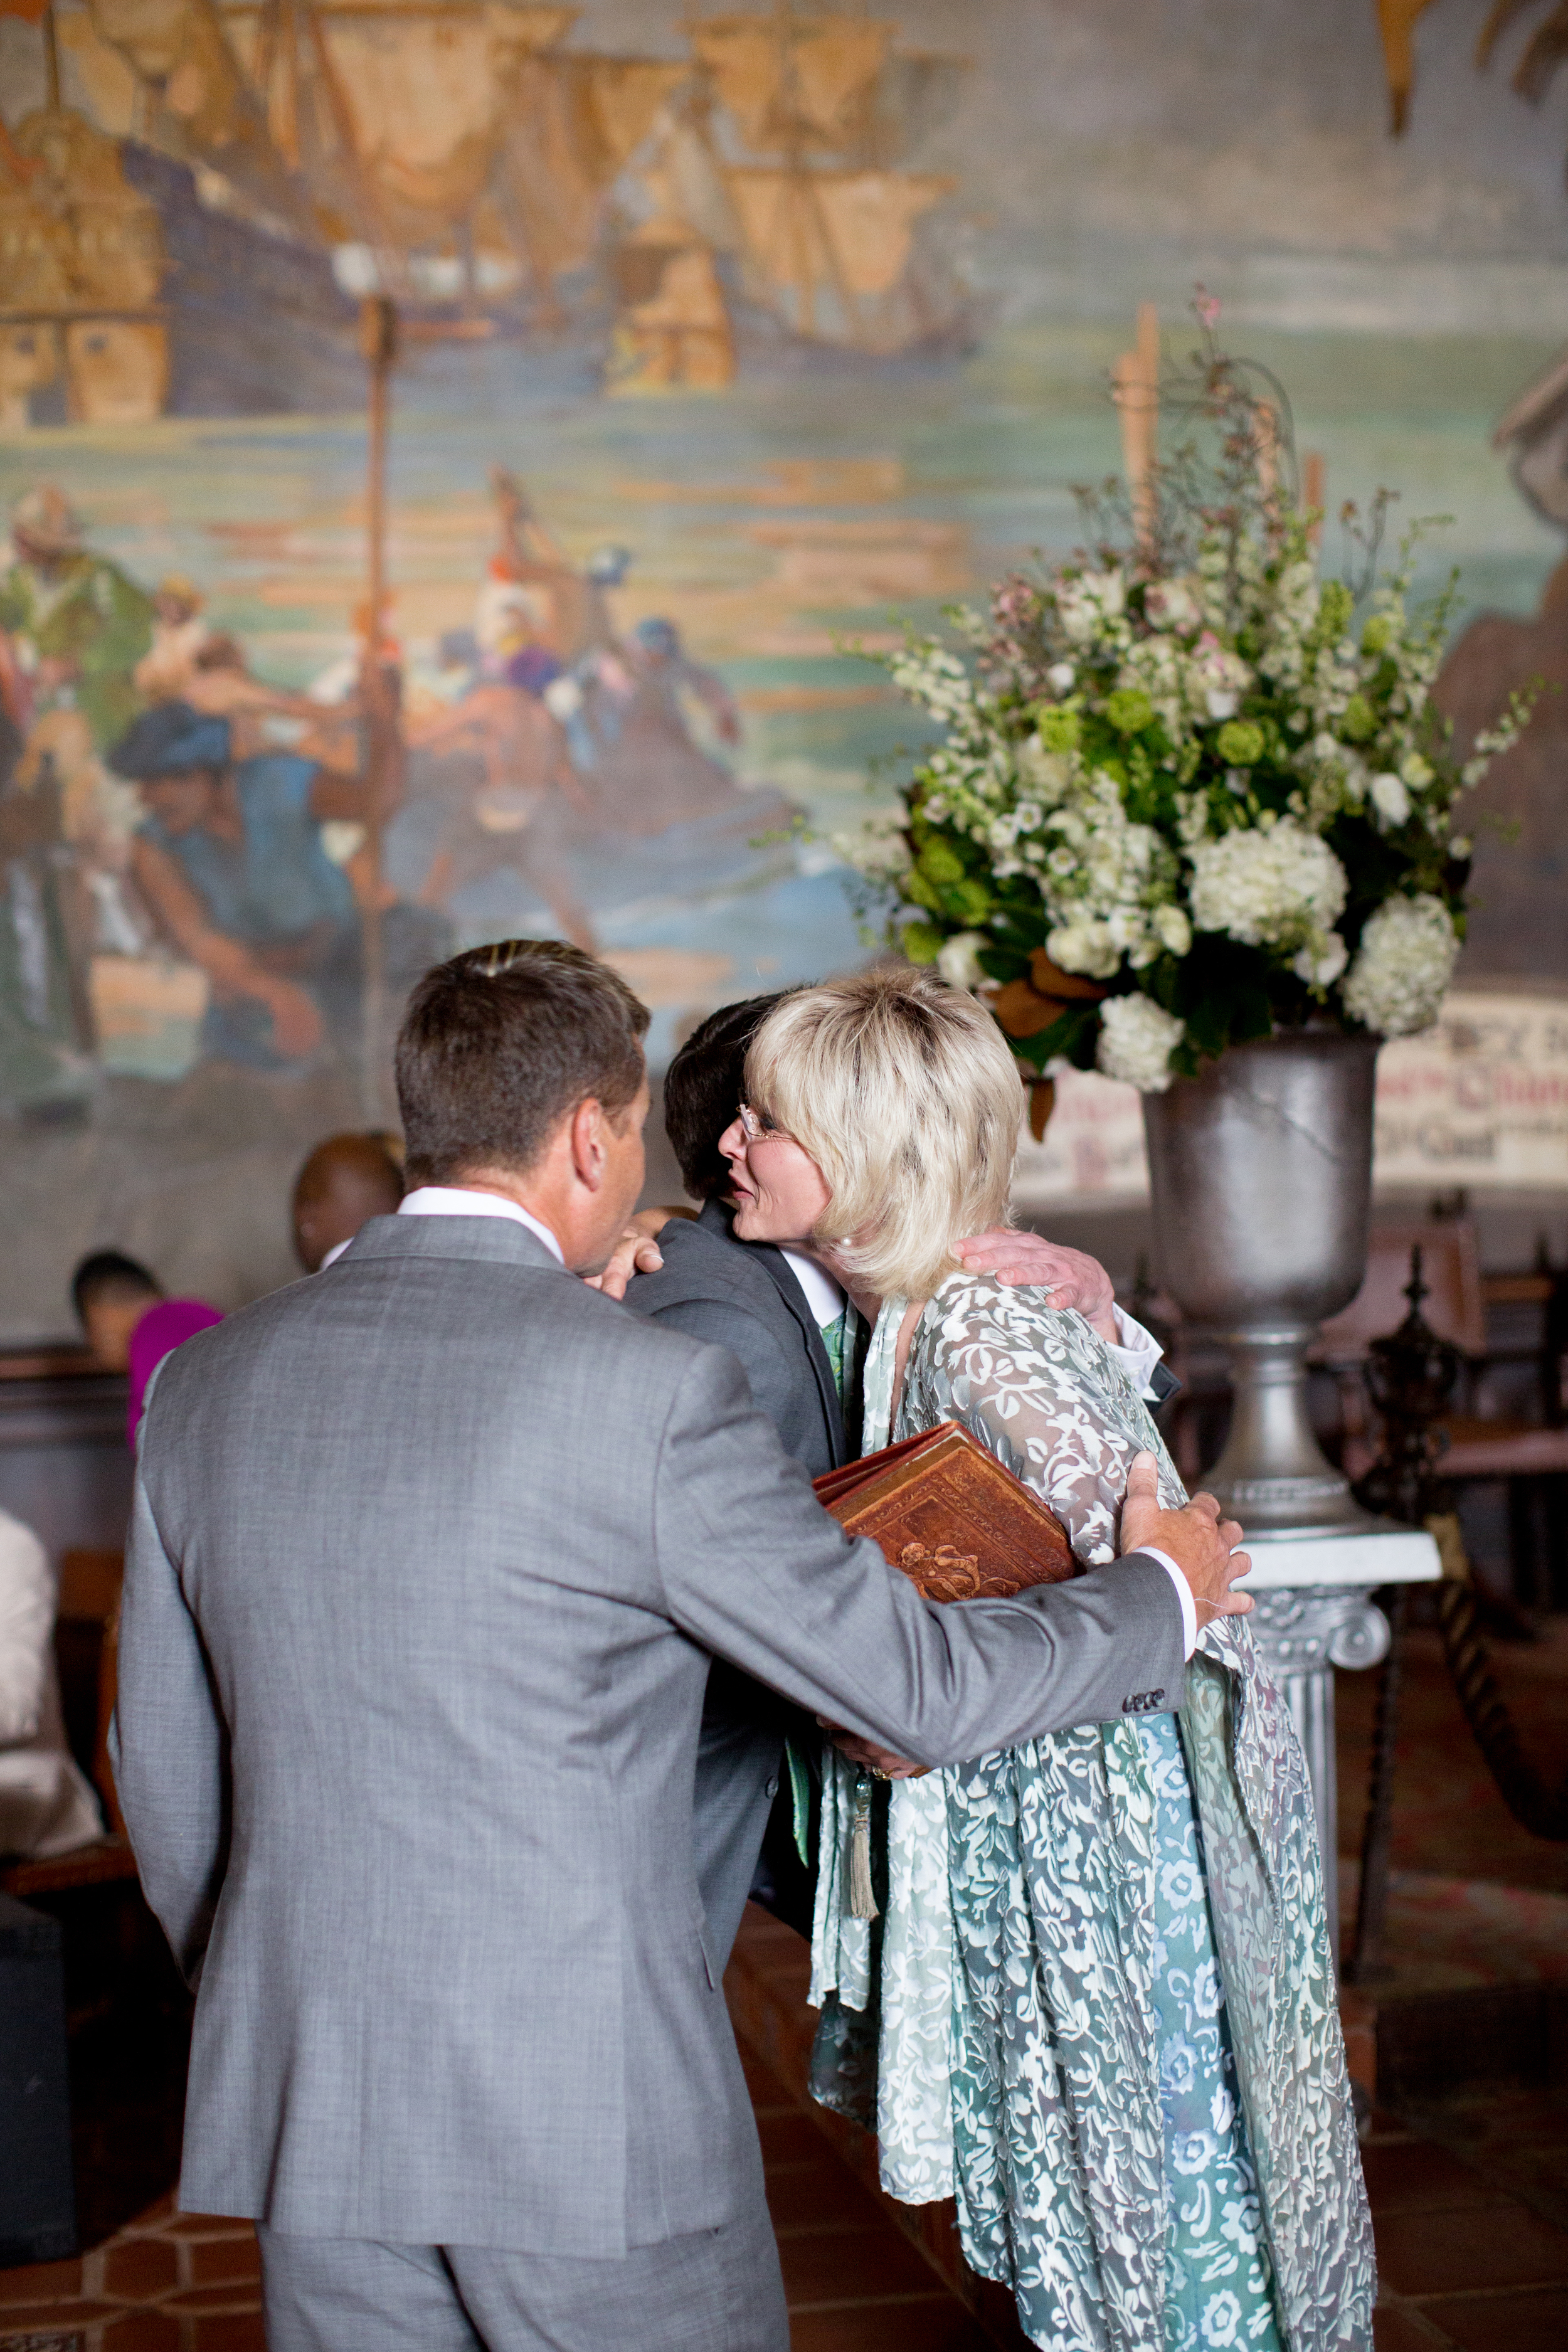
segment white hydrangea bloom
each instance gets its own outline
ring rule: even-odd
[[[1289,816],[1264,830],[1236,830],[1194,846],[1189,901],[1194,923],[1198,930],[1223,932],[1248,945],[1284,947],[1307,944],[1331,930],[1345,907],[1348,882],[1342,866],[1327,845]]]
[[[1428,1027],[1436,1017],[1458,956],[1458,943],[1447,909],[1440,899],[1425,893],[1415,898],[1396,897],[1386,901],[1369,919],[1342,994],[1348,1012],[1368,1028],[1389,1037],[1411,1034]]]
[[[972,992],[982,985],[986,977],[978,961],[979,951],[989,944],[984,934],[971,931],[954,935],[944,942],[937,956],[937,968],[942,979],[952,988]]]
[[[1171,1055],[1184,1034],[1184,1024],[1142,993],[1109,997],[1100,1008],[1100,1026],[1096,1053],[1097,1066],[1106,1076],[1131,1084],[1142,1092],[1163,1092],[1172,1082]]]

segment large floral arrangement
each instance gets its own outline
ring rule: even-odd
[[[1395,1037],[1434,1020],[1462,940],[1470,842],[1457,829],[1456,804],[1523,723],[1522,702],[1460,762],[1431,697],[1456,586],[1424,609],[1411,604],[1415,530],[1391,572],[1378,573],[1377,532],[1352,528],[1359,579],[1321,578],[1313,540],[1320,522],[1289,494],[1288,414],[1215,344],[1211,305],[1189,413],[1204,430],[1146,485],[1137,531],[1121,530],[1103,501],[1087,501],[1099,541],[1067,562],[999,583],[987,614],[952,613],[962,648],[915,637],[887,661],[895,681],[944,731],[903,792],[901,810],[845,845],[886,912],[889,941],[960,985],[984,989],[1026,1068],[1042,1074],[1056,1055],[1155,1091],[1234,1043],[1324,1020]]]

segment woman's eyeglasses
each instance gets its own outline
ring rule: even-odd
[[[763,1118],[749,1104],[742,1102],[738,1108],[738,1119],[747,1144],[752,1145],[768,1139],[791,1139],[785,1134]]]

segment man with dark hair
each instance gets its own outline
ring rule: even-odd
[[[697,1220],[673,1219],[657,1232],[663,1268],[631,1280],[625,1299],[631,1310],[694,1339],[726,1347],[743,1366],[753,1403],[772,1421],[785,1451],[815,1477],[859,1454],[858,1359],[867,1338],[837,1282],[806,1253],[736,1239],[728,1198],[731,1171],[718,1144],[741,1108],[746,1053],[758,1028],[785,991],[721,1007],[696,1030],[673,1058],[664,1080],[665,1125],[689,1192],[705,1203]],[[821,1741],[817,1727],[758,1683],[720,1660],[711,1668],[698,1762],[695,1821],[700,1885],[720,1953],[726,1961],[751,1893],[805,1936],[811,1934],[814,1872],[800,1850],[808,1800],[806,1759]],[[1076,1307],[1116,1350],[1135,1387],[1161,1397],[1177,1385],[1159,1363],[1158,1343],[1116,1305],[1110,1279],[1095,1259],[1028,1233],[1007,1231],[979,1235],[961,1245],[965,1265],[1010,1284],[1040,1286],[1058,1307]],[[786,1740],[794,1736],[789,1778],[781,1790]]]
[[[403,1174],[378,1135],[350,1131],[328,1137],[312,1149],[297,1175],[290,1204],[295,1253],[306,1272],[314,1273],[335,1262],[371,1216],[395,1213],[404,1192]]]
[[[794,1702],[934,1764],[1118,1714],[1139,1695],[1180,1685],[1188,1612],[1236,1613],[1234,1541],[1211,1501],[1161,1514],[1147,1456],[1122,1515],[1129,1556],[1067,1584],[939,1611],[821,1511],[725,1352],[650,1327],[571,1276],[604,1265],[642,1184],[646,1012],[609,971],[573,949],[523,942],[456,957],[419,984],[399,1038],[398,1079],[412,1188],[396,1216],[371,1219],[327,1279],[291,1284],[179,1350],[158,1377],[141,1448],[121,1625],[115,1776],[145,1892],[197,1994],[180,2196],[185,2209],[257,2217],[269,2352],[782,2352],[789,2335],[754,2127],[692,1864],[691,1804],[698,1728],[710,1652],[773,1682]]]

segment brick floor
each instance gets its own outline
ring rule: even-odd
[[[1561,2185],[1568,2177],[1568,2099],[1510,2090],[1490,2098],[1478,2092],[1422,2116],[1419,2132],[1396,2116],[1374,2115],[1364,2154],[1383,2279],[1375,2352],[1562,2352],[1568,2344],[1568,2225]],[[744,2044],[742,2053],[763,2147],[766,2183],[791,2307],[793,2352],[975,2352],[1023,2343],[998,2289],[969,2307],[867,2180],[784,2076]],[[0,2352],[264,2352],[255,2236],[247,2222],[174,2213],[167,2197],[97,2250],[77,2260],[0,2272]],[[776,1926],[757,1916],[743,1935],[779,2000],[796,1972]]]

